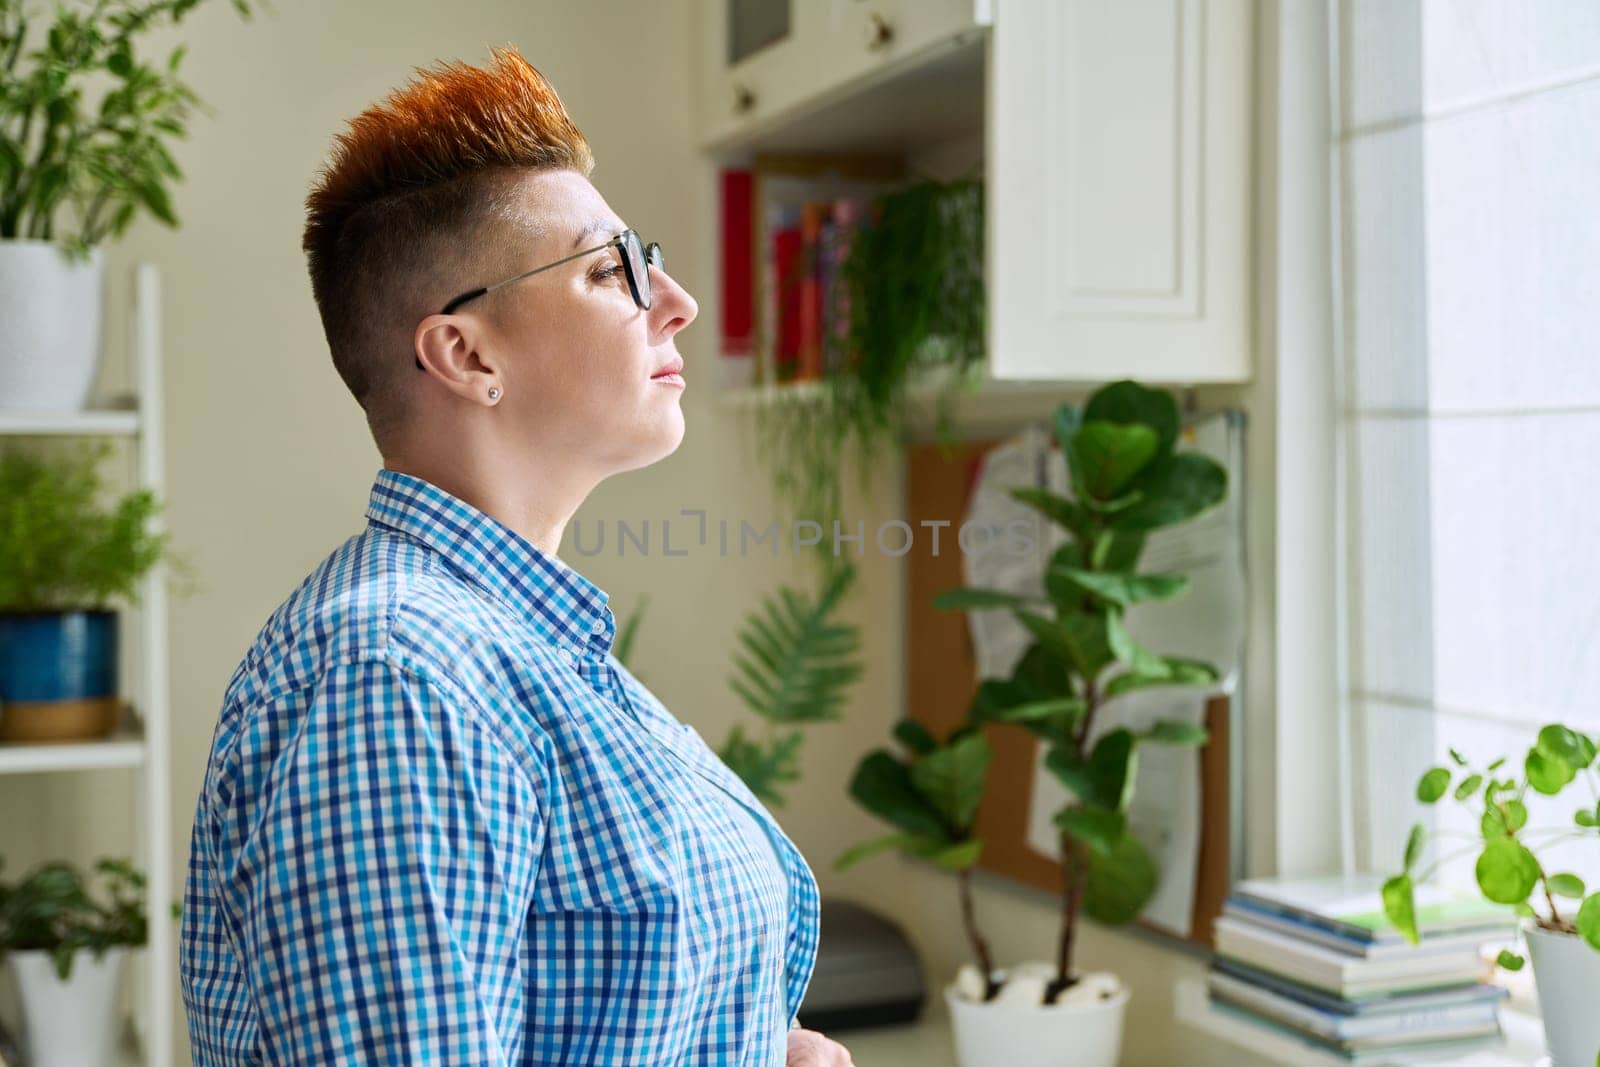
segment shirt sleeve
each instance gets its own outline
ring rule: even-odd
[[[330,668],[300,701],[262,708],[237,748],[217,791],[220,851],[219,885],[235,947],[252,989],[266,1063],[287,1064],[514,1064],[520,1059],[526,1011],[522,940],[544,834],[542,794],[518,761],[463,700],[432,681],[384,660],[363,660]]]

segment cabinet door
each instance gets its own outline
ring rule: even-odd
[[[1251,103],[1253,4],[1246,0],[998,0],[991,57],[988,259],[991,373],[996,378],[1097,382],[1129,377],[1158,382],[1232,382],[1250,377]]]
[[[990,21],[990,0],[699,0],[700,80],[698,92],[701,142],[705,144],[727,141],[774,118],[849,90],[852,83]]]

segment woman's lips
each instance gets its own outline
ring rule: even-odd
[[[669,372],[651,377],[651,381],[664,384],[675,385],[681,388],[686,386],[685,380],[680,374],[673,372]]]

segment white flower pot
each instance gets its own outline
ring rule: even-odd
[[[943,988],[950,1015],[960,1067],[1116,1067],[1119,1058],[1125,1010],[1131,992],[1125,987],[1109,999],[1070,1003],[1041,1004],[1007,1003],[999,996],[989,1002],[975,1002],[959,994],[955,982]],[[1032,967],[1053,972],[1048,964],[1031,962],[1017,968]],[[995,978],[1003,983],[1009,972],[997,968]]]
[[[1551,1067],[1593,1067],[1600,1052],[1600,1012],[1595,1011],[1600,989],[1600,953],[1577,935],[1553,933],[1528,922],[1525,928],[1525,936],[1532,963],[1546,1037],[1546,1047],[1551,1057]]]
[[[74,958],[69,979],[63,983],[57,976],[48,951],[12,951],[7,957],[15,973],[22,1006],[23,1026],[19,1039],[29,1064],[38,1067],[112,1067],[117,1061],[117,1032],[115,1006],[117,979],[126,949],[110,948],[97,961],[92,952],[80,950]]]
[[[0,239],[0,411],[77,412],[86,406],[100,360],[104,281],[104,254],[101,248],[92,249],[88,261],[69,263],[53,241]]]

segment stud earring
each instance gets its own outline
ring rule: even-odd
[[[500,389],[497,387],[491,387],[487,394],[491,400],[499,398],[500,393]]]

